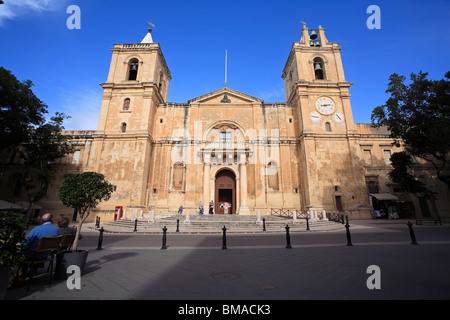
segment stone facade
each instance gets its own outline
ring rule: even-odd
[[[127,218],[147,213],[152,210],[157,213],[176,213],[180,204],[192,212],[197,212],[201,200],[208,213],[208,203],[213,200],[215,213],[224,213],[224,203],[229,203],[229,213],[244,215],[254,214],[258,211],[269,214],[271,209],[344,211],[353,219],[370,218],[370,209],[395,193],[395,187],[387,178],[389,155],[402,149],[393,145],[386,129],[375,129],[368,124],[354,124],[351,107],[349,88],[352,84],[345,79],[339,45],[326,39],[323,27],[311,31],[303,26],[301,42],[294,42],[282,73],[285,85],[286,102],[267,103],[260,99],[226,87],[190,100],[186,103],[169,103],[167,98],[171,74],[159,44],[151,42],[151,36],[136,44],[116,44],[112,50],[112,59],[107,81],[101,84],[104,90],[97,131],[66,132],[74,135],[75,154],[61,160],[57,178],[42,205],[46,209],[68,214],[72,209],[63,208],[57,198],[57,188],[65,175],[83,171],[95,171],[103,174],[116,188],[110,201],[101,203],[96,212],[104,221],[114,219],[114,210],[118,205],[127,210]],[[413,206],[415,215],[422,214],[424,203],[411,195],[395,194],[396,201],[388,203],[403,214],[410,214]],[[449,216],[448,190],[434,181],[441,195],[440,200],[427,202],[431,212],[443,216]]]

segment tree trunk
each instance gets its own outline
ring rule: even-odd
[[[88,209],[81,210],[79,217],[79,221],[77,227],[77,231],[75,237],[74,242],[72,246],[72,251],[75,252],[77,251],[79,236],[81,233],[81,229],[84,222],[88,216],[90,212],[90,211],[89,207]]]

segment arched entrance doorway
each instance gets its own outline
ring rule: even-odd
[[[214,209],[215,213],[220,214],[225,214],[227,205],[228,203],[228,214],[236,214],[236,178],[234,173],[230,170],[220,170],[216,175],[215,184],[215,198],[214,202],[215,204]]]

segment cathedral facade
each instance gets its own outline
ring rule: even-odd
[[[215,215],[225,213],[243,215],[270,214],[271,210],[280,208],[301,211],[342,211],[354,219],[370,219],[372,209],[396,212],[401,216],[434,214],[448,215],[448,191],[439,184],[435,188],[443,196],[437,201],[424,200],[407,194],[398,193],[386,175],[391,168],[389,158],[392,153],[401,151],[401,147],[396,147],[385,128],[375,129],[369,124],[353,123],[349,89],[352,83],[346,81],[341,56],[341,47],[335,42],[329,42],[322,27],[313,30],[303,26],[300,41],[293,44],[282,73],[287,101],[270,103],[244,93],[225,87],[182,103],[167,102],[169,86],[172,75],[159,44],[153,42],[150,30],[141,43],[114,45],[107,81],[102,83],[103,93],[98,128],[94,131],[69,131],[76,152],[61,161],[53,188],[41,203],[45,210],[71,214],[70,209],[64,208],[57,198],[57,188],[68,174],[86,171],[103,173],[116,189],[109,201],[101,203],[92,216],[99,215],[106,221],[118,218],[114,213],[117,207],[130,218],[132,212],[176,213],[180,205],[194,214],[202,201],[207,214],[209,204],[212,200]]]

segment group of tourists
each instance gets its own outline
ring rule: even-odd
[[[198,207],[199,216],[204,214],[204,206],[202,201],[201,201]],[[209,203],[209,214],[214,214],[214,202],[211,200]],[[181,205],[178,210],[178,214],[182,214],[183,210],[184,209],[182,205]]]

